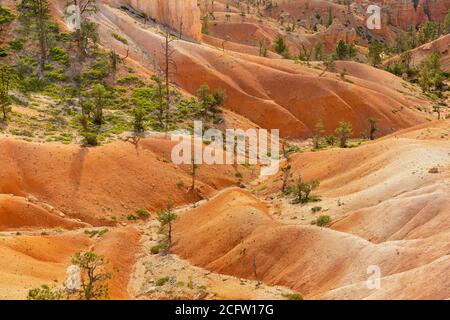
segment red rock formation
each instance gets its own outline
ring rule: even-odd
[[[430,20],[435,21],[442,22],[450,8],[450,0],[376,0],[372,2],[380,4],[383,10],[383,13],[388,15],[387,19],[392,25],[400,27],[404,29],[412,25],[418,25]],[[356,0],[357,3],[363,5],[368,5],[368,0]],[[382,20],[386,21],[386,17]]]
[[[130,6],[135,10],[146,14],[160,24],[168,25],[175,30],[180,31],[186,36],[198,41],[201,39],[201,29],[200,10],[197,4],[197,0],[119,0],[112,1],[117,4],[125,4]]]

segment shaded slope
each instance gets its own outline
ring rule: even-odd
[[[55,144],[40,144],[0,138],[0,193],[12,194],[24,197],[31,195],[41,202],[47,203],[71,217],[75,217],[92,224],[104,224],[112,223],[111,217],[119,218],[142,208],[152,211],[165,207],[169,198],[175,206],[199,200],[198,195],[188,191],[191,179],[188,165],[176,166],[171,163],[170,156],[171,149],[174,143],[168,140],[149,139],[141,142],[137,150],[133,144],[119,142],[95,148],[85,148],[78,146],[66,146]],[[236,184],[235,171],[232,166],[218,166],[203,166],[198,170],[197,185],[202,195],[207,196],[217,189]],[[241,168],[240,170],[246,178],[248,170]]]

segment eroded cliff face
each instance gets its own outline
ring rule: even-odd
[[[388,20],[390,24],[405,29],[412,25],[418,25],[430,20],[438,22],[442,22],[450,8],[450,0],[376,0],[375,2],[381,5],[384,13],[389,17],[385,17],[384,21]],[[357,2],[364,4],[368,4],[367,0],[357,0]]]
[[[128,5],[137,11],[144,13],[154,20],[158,23],[169,26],[175,30],[182,33],[185,36],[193,39],[199,41],[201,40],[201,29],[200,10],[197,4],[197,0],[113,0],[114,3]]]

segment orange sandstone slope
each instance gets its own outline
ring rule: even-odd
[[[112,275],[109,285],[109,295],[111,299],[125,299],[129,298],[126,290],[137,252],[139,239],[137,230],[131,227],[113,229],[97,240],[93,240],[86,235],[75,231],[58,235],[45,236],[41,235],[22,235],[16,236],[0,235],[0,259],[2,263],[0,267],[0,299],[26,299],[28,290],[43,285],[54,285],[60,287],[66,278],[66,270],[70,264],[71,258],[75,252],[92,250],[99,254],[104,255],[108,262],[107,269]]]
[[[66,277],[66,269],[70,264],[71,256],[78,251],[87,250],[92,241],[86,235],[68,234],[63,235],[49,236],[0,236],[0,259],[2,263],[0,266],[0,299],[26,299],[28,290],[42,285],[55,283],[55,285],[62,283]]]
[[[398,132],[375,141],[366,143],[357,148],[345,149],[336,148],[317,152],[310,152],[298,154],[291,158],[293,176],[301,175],[304,180],[316,179],[320,181],[320,186],[316,193],[329,198],[346,198],[346,206],[348,210],[377,204],[394,196],[420,188],[434,182],[437,178],[444,179],[450,163],[448,153],[450,146],[450,121],[436,121]],[[267,193],[279,192],[281,185],[280,176],[273,177],[268,185]],[[427,171],[435,167],[439,168],[440,173],[432,174]]]
[[[54,208],[48,205],[31,202],[34,201],[29,198],[27,199],[20,197],[9,195],[0,194],[0,231],[14,230],[14,231],[38,228],[55,228],[74,229],[88,226],[87,224],[66,218],[62,212],[55,212]]]
[[[289,225],[275,222],[251,195],[240,190],[231,190],[217,197],[204,206],[194,210],[182,217],[175,225],[175,240],[174,251],[191,262],[213,271],[246,278],[254,279],[254,271],[253,264],[255,260],[258,277],[263,282],[283,285],[299,291],[308,298],[318,298],[330,295],[334,298],[365,298],[377,293],[379,298],[389,298],[397,295],[409,298],[432,298],[441,299],[450,297],[450,279],[438,279],[432,274],[427,274],[426,270],[435,267],[435,262],[440,261],[439,270],[448,270],[450,261],[448,257],[449,244],[447,240],[450,234],[449,229],[438,229],[443,232],[422,240],[412,240],[390,241],[376,244],[351,234],[313,226]],[[396,281],[381,288],[385,294],[374,291],[362,291],[349,296],[346,291],[340,296],[338,289],[350,286],[357,286],[368,279],[367,268],[374,265],[380,267],[383,280],[397,276],[403,278],[408,271],[422,280],[418,282],[411,281],[400,291]],[[415,284],[427,282],[426,290]]]
[[[0,193],[11,194],[22,197],[32,196],[37,202],[54,208],[55,212],[61,212],[68,217],[77,218],[94,225],[112,223],[112,217],[120,218],[142,208],[152,211],[164,208],[170,199],[175,206],[198,201],[198,196],[187,190],[191,183],[191,177],[188,165],[178,166],[172,164],[170,157],[171,149],[174,143],[169,140],[151,139],[142,140],[137,148],[130,143],[118,142],[95,148],[87,148],[54,144],[38,144],[9,139],[0,139]],[[201,166],[198,171],[197,186],[204,197],[218,189],[236,184],[235,169],[231,166]],[[31,207],[36,213],[29,212],[29,216],[36,215],[46,216],[45,212],[36,207]],[[46,225],[50,226],[59,223],[55,216]],[[239,170],[248,178],[248,169],[240,168]],[[21,215],[16,210],[15,215],[6,218],[15,219]],[[15,221],[8,221],[5,226],[15,226]],[[0,206],[1,221],[6,219]],[[22,220],[28,220],[22,215]],[[32,225],[29,220],[26,225]]]
[[[180,87],[193,94],[201,84],[207,83],[213,88],[223,88],[229,96],[225,106],[262,127],[280,129],[283,136],[300,137],[310,136],[315,125],[321,118],[330,132],[341,120],[351,121],[356,135],[366,132],[368,116],[380,118],[380,133],[386,134],[398,129],[406,128],[425,121],[425,116],[415,108],[419,105],[423,106],[429,104],[411,92],[407,94],[388,88],[382,87],[378,84],[349,76],[346,82],[337,75],[329,73],[320,78],[321,71],[295,64],[294,62],[280,59],[270,59],[226,51],[201,44],[178,40],[171,43],[175,51],[173,58],[177,65],[177,71],[172,80]],[[99,14],[94,18],[100,25],[100,31],[107,36],[114,32],[119,32],[128,39],[131,49],[147,53],[159,66],[163,64],[162,36],[153,28],[145,26],[123,11],[101,3]],[[397,82],[401,85],[401,80],[397,78]],[[111,40],[111,45],[118,44]],[[387,73],[385,77],[391,79]]]
[[[337,150],[300,154],[292,160],[293,171],[307,179],[317,178],[323,182],[317,193],[324,197],[321,206],[329,205],[328,215],[332,216],[334,222],[329,229],[306,225],[299,220],[283,223],[273,220],[267,208],[251,195],[241,190],[232,190],[222,194],[203,206],[183,215],[175,226],[175,252],[194,263],[211,270],[241,277],[254,278],[253,261],[256,261],[258,278],[265,282],[284,285],[299,291],[308,298],[344,299],[362,299],[366,298],[387,299],[450,299],[450,278],[436,275],[447,274],[450,269],[449,249],[450,219],[449,203],[450,193],[449,122],[442,121],[420,126],[352,150]],[[368,270],[372,266],[379,266],[381,274],[381,286],[379,290],[367,288]],[[435,165],[441,173],[435,174],[427,172]],[[342,199],[343,206],[332,205],[337,198]],[[298,206],[300,212],[305,208]]]

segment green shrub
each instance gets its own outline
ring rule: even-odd
[[[63,42],[69,42],[71,40],[71,36],[70,34],[65,32],[60,32],[62,33],[59,33],[56,37],[57,40]]]
[[[156,280],[155,284],[157,285],[155,286],[162,286],[166,284],[170,279],[170,278],[166,276],[166,277],[161,278],[157,280]]]
[[[127,220],[133,221],[137,220],[137,217],[136,216],[132,214],[128,214],[127,216]]]
[[[5,8],[0,5],[0,31],[2,25],[7,24],[11,22],[15,19],[16,15],[8,8]]]
[[[149,216],[150,218],[150,214],[147,210],[143,209],[140,209],[135,212],[139,215],[138,216],[144,219],[148,218]]]
[[[303,296],[300,294],[282,294],[283,297],[288,299],[289,300],[303,300]]]
[[[316,207],[311,208],[311,211],[314,213],[318,212],[322,210],[322,207],[318,206],[314,206]]]
[[[12,50],[19,51],[23,49],[25,42],[25,40],[23,39],[15,39],[9,43],[9,45]]]
[[[2,48],[0,48],[0,57],[6,57],[8,54],[6,50]]]
[[[66,66],[70,65],[69,64],[69,56],[65,50],[61,48],[57,47],[55,47],[50,50],[50,55],[54,61],[56,61]]]
[[[60,70],[53,71],[51,72],[47,72],[44,74],[46,78],[47,78],[52,81],[57,81],[64,82],[68,80],[68,75],[67,77],[64,73],[64,70],[60,69]]]
[[[111,67],[108,61],[105,57],[100,57],[95,60],[95,61],[90,69],[83,72],[82,75],[83,80],[102,80],[107,77],[110,73],[111,71]]]
[[[326,135],[324,138],[326,143],[330,146],[333,146],[336,142],[336,137],[333,135]]]
[[[163,250],[167,248],[167,244],[163,242],[162,242],[150,248],[151,255],[152,254],[157,254],[162,250]]]
[[[19,86],[21,91],[26,92],[40,92],[44,91],[49,84],[49,82],[47,79],[43,79],[33,75],[34,76],[29,76],[22,78],[19,82]]]
[[[97,133],[93,132],[83,132],[81,133],[84,139],[84,141],[87,145],[92,146],[97,146],[98,144],[98,137]]]
[[[316,225],[321,227],[326,226],[331,223],[331,218],[327,215],[322,215],[318,217],[316,221]]]
[[[127,39],[120,35],[116,33],[112,33],[112,36],[117,40],[123,43],[124,44],[128,44],[128,43]]]
[[[108,232],[110,230],[107,228],[101,228],[103,229],[95,230],[86,230],[83,232],[91,237],[97,236],[95,235],[101,236]]]
[[[64,292],[62,290],[54,288],[50,288],[50,287],[46,285],[43,285],[39,288],[30,289],[28,293],[27,299],[30,300],[59,300],[63,299]]]
[[[130,75],[121,78],[117,80],[118,84],[123,85],[129,85],[144,86],[144,82],[136,76]]]

